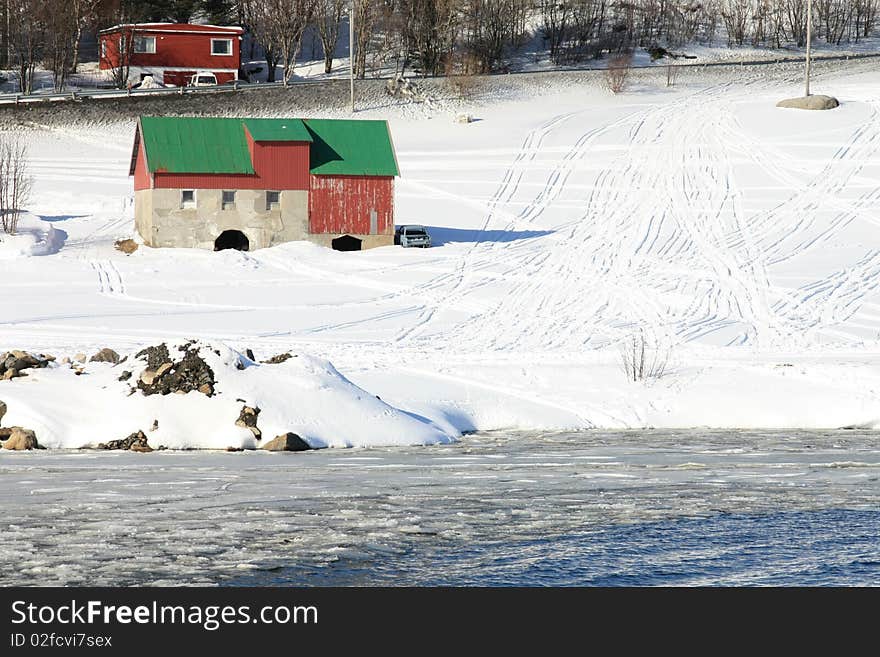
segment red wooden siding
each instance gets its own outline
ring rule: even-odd
[[[266,141],[254,142],[245,128],[246,136],[253,166],[258,177],[263,181],[264,186],[257,188],[275,190],[308,190],[310,186],[310,146],[308,142],[272,142]]]
[[[309,197],[309,211],[310,233],[317,234],[370,234],[370,221],[371,209],[377,212],[377,234],[391,234],[394,229],[393,202],[393,192],[394,178],[388,177],[339,176],[311,176],[311,187]]]
[[[252,154],[252,162],[257,175],[229,174],[205,174],[163,173],[157,171],[154,175],[156,188],[187,189],[204,189],[294,190],[309,190],[309,144],[305,142],[253,142],[248,135],[248,144]]]
[[[152,185],[151,177],[147,167],[144,145],[142,140],[138,140],[138,150],[134,174],[134,191],[140,191],[146,189],[150,189]]]
[[[238,70],[240,63],[240,47],[239,34],[211,32],[191,33],[153,30],[139,27],[135,31],[136,36],[156,37],[156,53],[131,53],[129,65],[141,67],[165,67],[207,70],[224,69]],[[107,43],[105,56],[100,58],[100,69],[119,67],[119,41],[121,30],[100,35],[100,40]],[[232,55],[211,55],[211,39],[228,39],[232,41]],[[131,37],[132,28],[125,28],[126,37]],[[182,30],[191,26],[181,26]]]

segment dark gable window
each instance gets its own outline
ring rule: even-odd
[[[187,209],[196,207],[195,194],[195,190],[181,190],[181,207]]]
[[[235,191],[222,191],[222,209],[226,210],[235,209]]]
[[[275,210],[279,209],[280,205],[280,191],[266,191],[266,210]]]

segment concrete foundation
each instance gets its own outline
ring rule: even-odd
[[[306,240],[332,249],[331,241],[341,235],[333,234],[309,234],[309,191],[281,191],[278,209],[266,210],[266,192],[261,190],[236,190],[234,208],[222,209],[222,190],[202,189],[195,191],[195,207],[189,208],[182,207],[182,189],[148,189],[135,192],[135,225],[145,244],[152,247],[193,248],[214,249],[216,240],[225,230],[240,230],[249,240],[249,251],[297,240]],[[393,245],[393,234],[351,235],[362,241],[362,249]]]

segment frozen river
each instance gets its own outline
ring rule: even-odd
[[[0,454],[0,494],[5,503],[0,525],[0,585],[144,585],[167,584],[306,585],[880,585],[880,441],[876,432],[848,431],[819,432],[621,431],[615,432],[478,434],[448,446],[358,450],[329,450],[296,454],[193,452],[122,453],[66,451]]]

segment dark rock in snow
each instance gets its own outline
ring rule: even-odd
[[[0,401],[0,422],[2,422],[2,417],[6,414],[7,410],[7,405],[2,401]]]
[[[262,435],[261,431],[257,426],[257,421],[260,411],[260,407],[252,407],[245,405],[241,410],[239,417],[235,423],[238,426],[250,429],[257,440],[260,440]]]
[[[56,357],[42,354],[31,354],[27,352],[19,350],[14,350],[0,354],[0,380],[7,380],[26,375],[23,371],[33,368],[44,368],[54,361]]]
[[[171,361],[167,346],[164,343],[159,345],[148,347],[136,354],[137,359],[146,356],[147,362],[147,368],[154,370],[163,364]]]
[[[274,356],[262,362],[266,364],[280,364],[293,357],[290,353],[283,353]]]
[[[290,432],[279,435],[271,441],[264,445],[261,449],[269,451],[301,451],[312,450],[311,446],[295,433]]]
[[[138,379],[137,386],[145,395],[178,393],[185,394],[191,391],[197,391],[208,396],[213,396],[215,381],[213,370],[199,355],[199,348],[189,343],[181,348],[184,356],[176,361],[172,359],[165,344],[147,348],[137,354],[137,358],[146,357],[147,367]]]
[[[118,381],[125,382],[123,381],[128,381],[132,376],[132,372],[130,371],[123,371],[121,375],[118,377]]]
[[[124,439],[111,441],[107,443],[102,443],[98,444],[97,448],[107,450],[127,450],[146,453],[154,451],[148,444],[147,438],[143,431],[138,431],[131,434]]]

